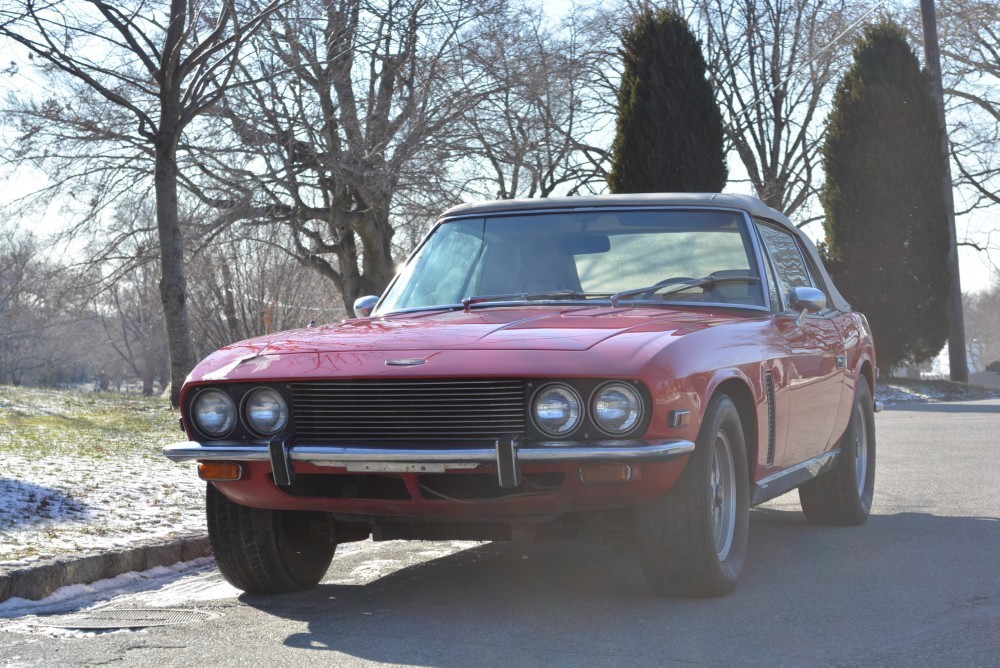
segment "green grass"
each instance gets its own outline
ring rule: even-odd
[[[178,413],[170,409],[168,400],[158,398],[147,398],[121,394],[0,386],[0,452],[15,452],[25,456],[73,455],[100,459],[112,455],[135,454],[161,457],[160,450],[164,444],[184,438],[178,426]]]

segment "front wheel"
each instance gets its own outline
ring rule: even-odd
[[[323,513],[258,509],[237,504],[225,497],[212,483],[207,483],[206,508],[209,539],[219,571],[230,584],[248,593],[284,593],[308,589],[317,585],[329,568],[336,546]]]
[[[729,395],[718,394],[710,403],[692,455],[677,485],[666,495],[635,510],[635,523],[642,570],[650,586],[659,593],[680,596],[719,596],[729,592],[737,583],[745,561],[749,519],[749,484],[744,434],[738,410]]]
[[[874,489],[876,449],[873,397],[866,379],[862,377],[859,381],[849,423],[840,443],[840,452],[833,469],[806,483],[799,488],[800,504],[808,522],[820,525],[858,525],[865,522],[870,513]]]

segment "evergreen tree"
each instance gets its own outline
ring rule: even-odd
[[[941,135],[931,91],[930,76],[921,69],[901,27],[889,21],[868,27],[854,49],[854,63],[837,88],[824,151],[826,182],[822,196],[825,213],[826,255],[838,287],[852,306],[866,314],[873,331],[880,366],[887,370],[903,362],[920,362],[934,357],[947,341],[948,251],[948,221],[942,192],[945,164],[940,149]]]
[[[613,163],[607,180],[613,193],[660,192],[718,192],[725,186],[727,176],[722,120],[712,89],[706,78],[706,66],[698,40],[692,34],[683,18],[668,10],[642,14],[634,27],[623,34],[621,53],[624,69],[618,95],[618,115],[616,135],[613,146]]]

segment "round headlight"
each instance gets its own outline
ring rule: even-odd
[[[210,389],[199,393],[193,403],[193,416],[196,424],[201,431],[211,437],[220,437],[232,430],[236,420],[236,411],[235,406],[231,398],[220,390]]]
[[[554,384],[543,387],[535,394],[532,404],[532,408],[536,425],[543,432],[551,436],[562,436],[570,433],[578,426],[582,418],[582,405],[578,394],[570,387],[559,384]]]
[[[641,397],[636,389],[624,383],[610,383],[598,389],[594,396],[592,407],[594,421],[600,429],[612,435],[622,435],[635,428],[641,420],[643,415],[643,406]]]
[[[246,402],[246,417],[249,427],[254,431],[262,435],[272,435],[282,430],[288,422],[288,408],[286,402],[278,392],[270,388],[259,388],[251,392]]]

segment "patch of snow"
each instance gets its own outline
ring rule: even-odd
[[[1000,396],[1000,392],[995,389],[990,388],[943,381],[905,381],[895,382],[889,380],[878,384],[876,390],[876,399],[888,405],[917,402],[962,401],[995,398]]]
[[[69,555],[88,555],[131,546],[141,541],[162,540],[204,533],[204,483],[198,479],[193,465],[178,465],[160,456],[110,456],[102,458],[63,456],[28,457],[24,454],[4,452],[4,471],[0,479],[0,573]]]
[[[916,394],[901,387],[879,384],[878,383],[876,391],[876,399],[887,404],[894,404],[925,400]]]
[[[171,607],[188,606],[192,603],[202,603],[239,597],[243,593],[226,581],[214,566],[214,559],[205,558],[206,565],[194,572],[161,587],[157,587],[128,596],[125,602],[130,607],[166,608]],[[119,600],[118,605],[123,603]]]
[[[0,603],[0,618],[21,618],[18,623],[36,626],[40,623],[36,615],[49,615],[73,610],[102,608],[106,600],[125,594],[133,594],[148,588],[161,589],[167,580],[174,579],[180,574],[193,573],[190,578],[209,573],[225,584],[218,575],[212,557],[204,557],[167,566],[160,566],[141,572],[132,572],[86,584],[69,585],[60,588],[44,599],[36,601],[19,598],[11,598]],[[191,600],[189,591],[173,597],[172,602],[180,600]],[[238,591],[227,584],[226,595],[237,595]],[[220,597],[214,594],[212,599]]]

